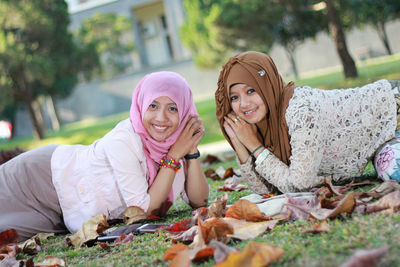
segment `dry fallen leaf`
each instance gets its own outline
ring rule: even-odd
[[[10,243],[11,243],[15,242],[18,238],[19,236],[16,230],[14,229],[10,229],[5,231],[4,231],[0,233],[0,248]]]
[[[226,170],[223,176],[223,179],[226,179],[233,176],[235,174],[233,169],[232,167],[227,169]]]
[[[82,226],[80,230],[74,234],[66,238],[68,244],[72,244],[73,245],[77,248],[81,247],[84,244],[89,241],[96,239],[99,235],[105,228],[109,227],[107,222],[106,219],[105,215],[101,214],[100,214],[85,222]]]
[[[220,186],[218,187],[218,191],[241,191],[247,189],[248,187],[247,185],[239,184],[226,184],[222,186]]]
[[[146,219],[148,217],[144,210],[139,207],[135,206],[130,206],[124,211],[123,216],[123,220],[126,225],[128,225],[138,221]]]
[[[266,266],[272,262],[278,260],[285,252],[280,248],[264,243],[249,242],[246,246],[242,252],[233,253],[229,254],[226,260],[217,264],[213,266],[218,267],[242,267],[244,266],[249,267],[253,267]]]
[[[341,267],[375,267],[379,261],[388,251],[390,247],[388,245],[387,247],[375,249],[367,250],[360,250],[356,251],[350,259],[343,264],[342,263]]]
[[[189,250],[182,250],[175,256],[169,265],[169,267],[188,267],[190,266],[192,261],[191,260],[189,254]]]
[[[316,224],[314,224],[313,229],[304,231],[303,233],[311,233],[316,234],[314,233],[328,232],[329,230],[329,226],[326,220],[322,220],[322,221]]]
[[[189,247],[183,244],[179,243],[174,245],[173,246],[166,250],[163,256],[163,260],[166,261],[172,260],[178,253],[184,250],[188,250],[189,248]]]
[[[264,233],[266,231],[275,227],[278,222],[278,220],[270,220],[272,221],[256,222],[247,222],[244,224],[237,224],[233,226],[234,232],[230,237],[236,239],[243,240],[247,240],[255,238],[260,235]]]
[[[241,220],[252,221],[254,222],[267,220],[271,220],[271,218],[263,215],[257,205],[249,201],[244,199],[241,199],[237,201],[226,211],[225,217],[229,217]]]
[[[396,211],[400,210],[400,191],[394,191],[384,196],[380,199],[374,203],[366,205],[367,206],[362,206],[358,209],[357,210],[367,214],[378,212],[384,213],[387,214],[391,214]]]
[[[212,163],[217,163],[222,161],[216,156],[209,154],[203,159],[203,161],[202,162],[204,166],[214,164]]]
[[[221,218],[210,218],[203,223],[199,223],[199,232],[201,231],[202,236],[205,244],[208,244],[211,240],[215,240],[220,241],[224,243],[228,243],[230,241],[229,234],[233,234],[233,227],[227,223]]]
[[[213,180],[222,180],[222,178],[216,173],[214,169],[210,168],[208,169],[204,172],[205,176],[212,179]]]
[[[193,241],[195,236],[197,235],[198,231],[198,226],[196,225],[194,226],[193,226],[189,229],[185,231],[180,233],[172,238],[172,241],[175,242],[179,242],[188,243]]]
[[[49,256],[42,260],[40,263],[35,263],[35,267],[39,267],[43,266],[44,267],[46,266],[63,267],[67,266],[65,261],[62,259],[58,258],[54,256]]]
[[[226,194],[225,194],[221,197],[217,197],[211,205],[209,206],[208,211],[208,215],[210,218],[215,217],[223,217],[225,213],[226,205],[228,199],[228,195]]]

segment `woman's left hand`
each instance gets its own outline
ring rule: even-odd
[[[174,145],[173,144],[168,153],[169,155],[178,159],[181,159],[184,155],[188,154],[192,154],[197,152],[197,147],[203,137],[205,133],[204,127],[201,119],[197,116],[192,115],[188,120],[185,127],[178,138]]]
[[[241,143],[250,151],[254,150],[257,147],[262,144],[258,139],[257,134],[257,129],[255,124],[250,124],[232,112],[225,116],[225,120],[234,132]]]

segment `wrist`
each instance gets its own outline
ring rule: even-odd
[[[200,157],[200,153],[198,149],[196,149],[196,151],[194,153],[190,152],[183,157],[187,160],[199,159],[198,158]]]

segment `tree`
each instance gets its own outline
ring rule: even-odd
[[[129,57],[126,56],[134,50],[133,41],[126,39],[127,34],[132,28],[132,23],[129,18],[112,13],[99,13],[91,17],[84,20],[79,30],[75,34],[78,41],[83,47],[90,47],[89,53],[91,51],[100,56],[98,67],[97,69],[87,68],[90,70],[84,72],[86,80],[97,76],[112,77],[125,71],[133,65]],[[92,58],[96,58],[94,54]]]
[[[228,48],[222,43],[221,38],[223,29],[222,29],[215,23],[220,14],[219,1],[195,0],[185,0],[184,3],[186,14],[186,20],[180,29],[183,43],[191,50],[196,65],[202,68],[213,68],[222,64],[232,51],[232,50]]]
[[[389,39],[386,30],[386,24],[390,21],[400,17],[400,1],[396,0],[350,0],[352,17],[356,23],[361,27],[365,25],[370,25],[377,31],[378,35],[382,42],[386,50],[387,54],[391,55],[392,51],[389,43]]]
[[[39,1],[21,0],[1,0],[0,5],[0,87],[8,105],[23,103],[28,110],[33,127],[34,137],[44,139],[44,126],[40,122],[40,115],[33,102],[41,95],[66,96],[71,92],[76,82],[76,76],[79,68],[77,55],[79,54],[78,49],[74,43],[72,37],[68,32],[69,17],[67,5],[64,0],[43,0]]]

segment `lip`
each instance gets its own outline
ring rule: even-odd
[[[243,111],[243,114],[246,116],[251,116],[256,113],[256,111],[259,109],[257,107],[246,111]]]

